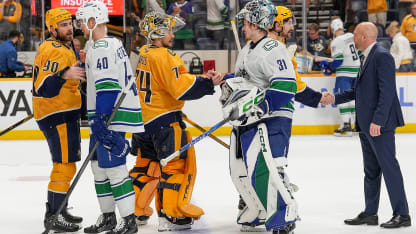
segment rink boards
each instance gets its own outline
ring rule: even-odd
[[[0,92],[0,130],[4,130],[13,124],[24,118],[32,113],[32,93],[31,95],[32,83],[31,78],[26,78],[8,79],[2,78],[0,82],[1,87]],[[338,126],[339,121],[338,109],[334,105],[325,107],[321,105],[316,109],[304,106],[299,103],[295,103],[296,110],[293,119],[292,134],[331,134]],[[416,92],[410,91],[416,87],[416,73],[397,73],[397,90],[401,105],[406,125],[396,130],[399,132],[416,132]],[[183,110],[188,116],[192,120],[201,126],[209,128],[222,120],[222,116],[221,107],[218,101],[220,94],[220,89],[216,86],[216,91],[214,95],[205,97],[200,100],[187,102]],[[0,137],[0,139],[39,139],[43,138],[43,134],[39,131],[35,120],[31,119],[14,130]],[[335,82],[335,76],[326,77],[321,75],[305,75],[301,78],[312,88],[321,91],[328,91],[332,92]],[[221,128],[214,133],[217,135],[228,135],[231,129],[229,125]],[[195,127],[189,128],[193,135],[199,135],[200,133]],[[84,128],[82,132],[82,137],[88,137],[88,129]]]

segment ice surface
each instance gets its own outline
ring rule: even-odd
[[[296,234],[377,234],[416,233],[416,227],[388,230],[375,226],[347,226],[343,224],[343,219],[355,217],[363,208],[363,174],[361,149],[358,137],[346,138],[338,138],[328,135],[317,136],[292,136],[289,154],[289,165],[287,172],[292,182],[301,188],[295,195],[298,202],[301,219],[297,224]],[[41,233],[43,229],[43,219],[49,176],[51,168],[50,156],[46,141],[42,140],[35,141],[0,141],[1,152],[0,163],[1,205],[0,234],[19,233]],[[237,212],[238,196],[229,176],[228,165],[228,151],[221,145],[210,139],[205,139],[196,145],[198,168],[198,174],[193,196],[193,202],[205,210],[205,215],[194,224],[192,231],[184,231],[180,233],[240,233],[235,221]],[[416,152],[415,148],[416,134],[398,134],[396,140],[397,154],[404,178],[411,217],[415,219],[416,197]],[[94,224],[99,213],[91,171],[88,167],[70,199],[69,204],[74,207],[70,212],[84,217],[83,227]],[[380,222],[384,222],[391,218],[392,211],[383,182],[379,213]],[[139,229],[139,233],[157,233],[157,218],[155,214],[151,217],[148,225]],[[87,155],[88,140],[82,139],[83,159]],[[133,166],[135,158],[129,155],[128,160],[129,168]]]

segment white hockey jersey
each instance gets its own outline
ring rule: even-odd
[[[244,86],[249,88],[256,87],[262,90],[266,90],[265,98],[268,102],[270,112],[264,116],[265,118],[275,116],[282,116],[292,118],[294,109],[293,102],[293,98],[296,93],[296,77],[293,65],[287,50],[284,44],[273,39],[266,37],[258,42],[255,46],[252,42],[247,44],[241,51],[237,59],[235,67],[235,77],[243,77],[245,82]]]
[[[333,59],[343,59],[342,63],[336,70],[336,77],[349,77],[356,78],[360,67],[360,61],[359,57],[358,52],[355,47],[352,33],[345,33],[345,34],[338,36],[332,41],[331,46],[331,53]]]
[[[120,40],[112,37],[106,37],[95,42],[88,50],[86,58],[87,86],[87,102],[88,116],[94,115],[96,110],[96,101],[97,93],[101,91],[107,91],[118,90],[120,92],[115,103],[116,104],[121,95],[122,91],[128,83],[130,79],[135,79],[132,72],[130,63],[126,52]],[[110,130],[135,133],[144,131],[140,103],[137,91],[136,84],[134,83],[122,103],[109,127]]]

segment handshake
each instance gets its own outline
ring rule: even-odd
[[[335,99],[334,95],[328,92],[322,92],[322,96],[320,102],[321,104],[326,105],[334,104],[335,103]]]

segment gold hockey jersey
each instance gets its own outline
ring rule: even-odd
[[[180,100],[183,95],[193,86],[196,80],[196,76],[188,73],[182,60],[176,53],[169,49],[161,47],[162,48],[151,46],[143,46],[140,50],[140,54],[139,61],[136,72],[136,81],[142,109],[143,121],[145,125],[163,116],[173,112],[180,111],[184,105],[184,100]]]
[[[79,89],[79,80],[75,79],[71,79],[65,80],[59,76],[59,72],[67,67],[70,67],[77,61],[75,53],[72,47],[63,44],[51,38],[49,38],[41,44],[38,49],[34,63],[33,82],[32,92],[33,96],[33,104],[34,116],[42,129],[42,125],[56,125],[64,122],[79,119],[79,110],[81,106],[81,97]]]

